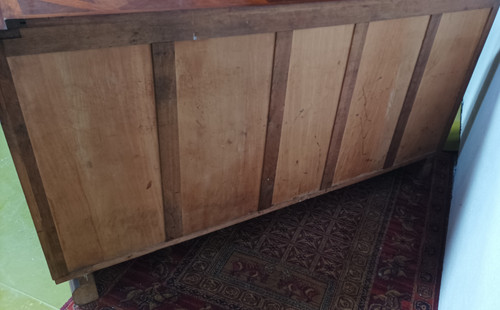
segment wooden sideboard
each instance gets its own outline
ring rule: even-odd
[[[59,283],[123,261],[225,227],[362,180],[433,155],[443,144],[499,5],[499,0],[365,0],[319,1],[223,0],[206,1],[60,0],[20,1],[6,0],[0,6],[4,19],[0,33],[0,91],[1,121],[53,279]]]

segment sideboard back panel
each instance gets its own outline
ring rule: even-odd
[[[186,10],[177,10],[84,16],[18,15],[4,24],[10,29],[0,32],[0,118],[52,276],[58,283],[228,226],[423,159],[438,151],[452,120],[500,4],[500,0],[410,0],[301,1],[289,3],[221,0],[210,9],[183,0]]]
[[[23,113],[68,269],[73,270],[119,256],[163,241],[165,237],[164,231],[161,190],[151,57],[149,45],[12,57],[9,61]]]
[[[447,125],[447,121],[454,108],[473,56],[491,10],[487,9],[477,10],[443,14],[422,80],[397,154],[395,164],[401,163],[435,151],[438,147]]]

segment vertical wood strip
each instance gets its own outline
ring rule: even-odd
[[[327,157],[321,185],[321,190],[328,188],[332,185],[336,166],[345,129],[351,101],[353,95],[360,63],[368,29],[369,23],[362,23],[360,24],[356,24],[352,40],[350,52],[341,93],[335,121],[333,128]]]
[[[466,76],[460,90],[459,95],[450,115],[448,120],[447,120],[445,129],[439,143],[438,150],[443,149],[456,116],[464,98],[464,96],[471,78],[484,46],[499,9],[500,5],[496,5],[498,6],[493,7],[490,13],[481,36],[478,44],[474,52],[470,65],[467,70]],[[464,139],[467,139],[468,135],[470,131],[470,127],[466,126],[463,130]],[[475,114],[477,114],[477,110],[473,110],[471,116],[471,120],[475,119]],[[468,124],[473,124],[470,120]]]
[[[281,135],[287,84],[292,43],[293,31],[276,32],[271,90],[267,129],[262,174],[259,204],[259,210],[265,209],[271,206],[273,197],[274,187]]]
[[[182,217],[182,210],[180,202],[180,169],[179,146],[179,136],[177,102],[175,57],[175,42],[152,43],[152,51],[154,78],[156,109],[157,116],[160,164],[162,184],[164,216],[165,222],[165,233],[167,241],[182,236],[183,232]]]
[[[45,191],[31,143],[20,106],[10,69],[5,56],[3,44],[0,40],[0,117],[9,147],[11,151],[17,172],[21,182],[42,247],[52,278],[56,279],[68,274],[68,269]]]
[[[384,165],[384,169],[391,167],[394,163],[403,135],[411,111],[416,98],[417,93],[424,74],[425,70],[437,32],[441,20],[442,14],[431,15],[429,23],[419,55],[403,105],[392,139],[386,158]]]

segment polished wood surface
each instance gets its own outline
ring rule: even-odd
[[[68,268],[72,270],[125,254],[132,249],[139,249],[165,240],[163,218],[156,124],[154,108],[151,55],[149,46],[131,46],[131,47],[13,57],[8,59],[42,180]]]

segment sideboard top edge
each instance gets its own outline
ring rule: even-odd
[[[14,29],[34,26],[38,26],[38,22],[42,22],[45,26],[47,23],[60,24],[71,23],[75,20],[84,20],[89,17],[108,18],[113,18],[117,16],[124,15],[147,13],[157,13],[172,12],[190,10],[199,10],[229,8],[237,8],[261,6],[266,7],[299,4],[309,4],[325,2],[367,2],[364,0],[211,0],[213,1],[199,0],[169,1],[145,0],[129,0],[121,1],[109,0],[101,1],[97,4],[84,1],[65,0],[57,2],[58,6],[51,6],[52,1],[48,0],[41,0],[30,2],[28,6],[24,1],[17,0],[3,0],[0,3],[0,30]]]
[[[36,7],[49,0],[42,0],[35,2],[35,6],[28,9],[20,7],[18,0],[6,0],[0,4],[0,33],[7,30],[11,31],[24,28],[46,27],[98,23],[118,23],[140,21],[145,18],[160,18],[202,11],[208,14],[214,14],[237,10],[238,11],[252,13],[264,10],[279,11],[291,11],[309,8],[334,8],[340,10],[346,7],[352,8],[357,7],[362,11],[368,7],[373,8],[389,5],[395,6],[395,10],[407,11],[410,16],[412,11],[417,11],[423,7],[434,8],[441,12],[486,8],[500,5],[500,0],[223,0],[207,1],[203,0],[177,1],[173,4],[169,2],[149,0],[145,5],[139,6],[140,1],[128,0],[127,4],[120,7],[113,7],[113,0],[109,0],[109,7],[92,5],[75,7],[75,2],[68,0],[67,6],[76,10],[57,12]],[[6,36],[0,35],[0,39]]]

